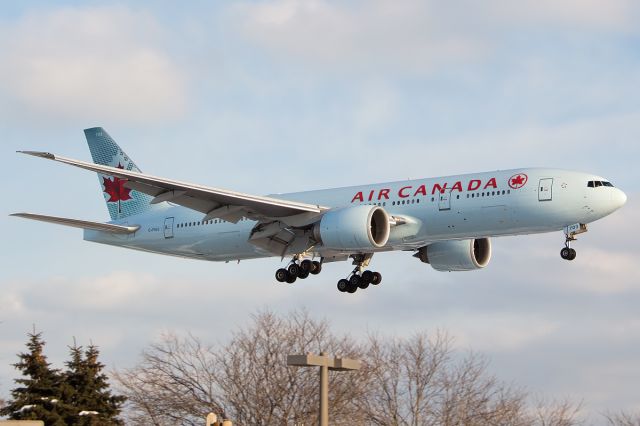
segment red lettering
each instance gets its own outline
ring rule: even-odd
[[[488,187],[497,188],[497,185],[495,177],[493,178],[491,178],[485,185],[483,189],[487,189]]]
[[[453,186],[451,190],[451,191],[456,190],[460,192],[464,191],[463,190],[461,181],[457,181]]]
[[[479,180],[474,180],[476,179],[469,181],[468,187],[468,191],[474,191],[480,188],[481,184],[481,181]]]
[[[398,194],[400,198],[405,198],[409,197],[410,194],[405,194],[404,191],[413,187],[411,186],[406,186],[401,188],[400,189],[398,193]]]
[[[445,183],[443,187],[441,186],[439,185],[441,184],[436,183],[433,188],[432,191],[432,195],[436,193],[436,189],[437,190],[441,193],[445,193],[445,191],[447,188],[448,183]]]
[[[373,197],[375,191],[373,190],[371,190],[368,197],[368,201],[371,201]]]
[[[414,194],[414,196],[417,196],[419,194],[426,196],[426,186],[423,184],[418,187]]]
[[[378,196],[378,200],[381,200],[383,196],[385,199],[389,199],[389,197],[388,195],[390,191],[389,189],[381,189],[379,192]]]
[[[365,201],[364,200],[363,198],[363,194],[362,192],[358,192],[353,198],[351,202],[353,203],[354,201],[359,200],[361,202]]]

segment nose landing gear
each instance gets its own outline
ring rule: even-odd
[[[578,224],[571,225],[564,228],[565,238],[565,247],[561,249],[560,254],[563,259],[571,261],[576,258],[576,250],[570,247],[570,243],[577,240],[576,235],[582,233],[587,232],[587,225],[583,224],[578,223]]]

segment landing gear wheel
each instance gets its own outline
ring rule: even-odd
[[[290,265],[289,265],[287,270],[288,270],[289,275],[296,277],[297,277],[300,271],[300,267],[297,264],[293,263]]]
[[[561,250],[560,254],[563,259],[568,260],[570,261],[575,259],[577,255],[576,250],[569,247],[565,247]]]
[[[366,289],[370,284],[369,282],[362,279],[361,278],[360,283],[358,286],[360,289]]]
[[[362,273],[362,280],[368,284],[372,283],[373,281],[373,277],[374,275],[372,271],[368,270],[367,270]]]
[[[311,271],[310,269],[311,274],[316,275],[320,273],[322,269],[322,265],[321,263],[317,261],[313,261]]]
[[[345,279],[338,280],[337,287],[340,292],[346,292],[349,286],[349,282]]]
[[[275,277],[278,282],[283,282],[287,281],[288,273],[287,269],[281,268],[277,270],[275,274]]]
[[[305,259],[307,260],[303,260],[300,264],[300,269],[303,271],[310,272],[312,269],[313,265],[311,260]]]
[[[302,279],[306,279],[308,277],[310,273],[308,270],[306,271],[301,268],[300,269],[298,273],[298,278]]]
[[[288,272],[286,282],[290,284],[294,283],[296,281],[297,277],[296,275],[293,275],[289,273]]]
[[[362,282],[362,280],[360,276],[355,274],[349,278],[349,282],[351,286],[355,287],[359,287]]]
[[[348,285],[346,291],[349,293],[355,293],[358,287],[359,286],[355,286],[350,282],[348,282]]]
[[[380,284],[382,280],[382,275],[378,272],[373,272],[373,277],[371,283],[371,284],[376,285]]]

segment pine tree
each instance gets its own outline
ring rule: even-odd
[[[75,408],[73,412],[68,414],[65,419],[67,424],[88,426],[97,425],[119,425],[124,424],[117,417],[121,410],[121,406],[126,398],[122,396],[112,394],[110,390],[106,375],[102,372],[104,365],[98,361],[99,349],[91,344],[83,354],[82,347],[77,346],[74,341],[74,346],[70,348],[70,359],[66,364],[68,370],[64,373],[65,385],[72,389],[71,393],[65,397],[65,402]]]
[[[23,378],[14,380],[18,386],[11,391],[12,398],[5,407],[0,410],[0,415],[4,415],[14,420],[43,420],[47,426],[53,425],[58,426],[66,425],[63,418],[66,409],[65,405],[61,400],[62,395],[61,386],[61,376],[59,371],[51,368],[43,351],[45,343],[40,334],[34,331],[28,334],[29,340],[27,344],[28,352],[18,354],[19,362],[13,364],[15,368],[21,371]]]

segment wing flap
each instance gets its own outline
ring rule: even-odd
[[[9,216],[12,216],[62,225],[83,229],[87,229],[111,233],[114,234],[131,234],[137,231],[140,227],[139,225],[129,226],[125,226],[89,221],[44,215],[28,213],[14,213]]]

